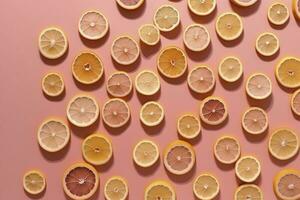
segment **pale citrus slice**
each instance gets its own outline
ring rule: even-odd
[[[139,35],[140,38],[142,42],[148,45],[152,46],[158,44],[160,40],[160,32],[158,28],[154,25],[152,24],[145,24],[141,26],[138,31]]]
[[[292,96],[291,101],[291,108],[294,114],[298,116],[300,116],[300,90],[297,90],[297,92],[296,90]]]
[[[220,63],[218,69],[219,77],[220,75],[221,79],[225,81],[230,83],[235,82],[241,78],[243,74],[243,66],[239,58],[232,56],[228,56],[230,57],[225,57]]]
[[[272,84],[270,78],[264,74],[260,73],[253,73],[248,79],[246,85],[246,91],[248,95],[249,96],[254,99],[260,100],[268,98],[272,93]]]
[[[39,50],[41,54],[45,57],[49,59],[56,59],[64,55],[66,52],[68,48],[68,42],[64,32],[60,29],[55,27],[51,27],[44,29],[40,34],[38,44],[39,42]]]
[[[150,127],[159,125],[162,122],[164,118],[164,110],[162,106],[159,103],[152,101],[145,103],[142,107],[140,111],[140,119],[143,124]]]
[[[37,170],[31,170],[27,172],[26,172],[23,177],[23,186],[25,191],[30,194],[35,195],[41,194],[45,189],[46,187],[46,181],[45,177],[43,173]]]
[[[195,153],[193,147],[188,143],[184,141],[180,140],[175,140],[175,141],[169,144],[164,151],[164,165],[168,172],[169,172],[176,175],[183,175],[191,171],[194,166],[196,161],[195,157]]]
[[[118,128],[124,125],[129,121],[130,117],[130,112],[129,108],[127,104],[124,100],[118,98],[114,98],[107,101],[104,105],[102,109],[102,115],[104,123],[108,126],[114,128]]]
[[[166,32],[171,31],[177,27],[179,25],[180,21],[180,16],[178,10],[174,7],[170,5],[163,5],[157,9],[155,13],[153,21],[154,21],[154,23],[160,31]]]
[[[128,187],[127,183],[125,179],[119,176],[113,176],[115,177],[111,177],[105,184],[104,189],[104,195],[106,200],[123,200],[127,199],[128,195]]]
[[[150,96],[156,94],[160,89],[160,82],[159,78],[153,71],[147,70],[143,70],[136,76],[135,81],[135,87],[138,92],[143,95]]]
[[[300,87],[300,60],[294,57],[284,57],[279,63],[276,68],[276,77],[279,83],[283,86],[289,88],[295,88]]]
[[[242,181],[248,183],[254,182],[259,176],[261,172],[261,168],[260,163],[257,158],[256,158],[252,156],[242,156],[236,163],[235,168],[235,172],[237,177]]]
[[[158,147],[153,141],[149,140],[141,140],[143,141],[139,141],[135,146],[133,152],[133,159],[136,164],[141,167],[145,167],[144,168],[152,166],[158,161],[159,157],[159,151]]]
[[[89,10],[82,14],[81,18],[80,18],[78,26],[80,35],[87,39],[92,40],[97,40],[102,38],[107,34],[109,27],[108,21],[104,15],[100,12],[96,10]]]
[[[289,17],[289,10],[287,6],[283,3],[276,2],[271,5],[268,10],[268,19],[272,24],[277,25],[282,25],[286,23],[288,21]]]
[[[275,34],[268,32],[266,32],[259,35],[256,40],[256,49],[258,53],[264,56],[271,56],[275,54],[279,51],[280,46],[279,44],[279,40]]]
[[[214,88],[216,80],[215,81],[215,76],[213,72],[209,67],[205,66],[197,66],[191,70],[188,76],[188,85],[191,90],[195,92],[200,94],[204,94],[209,92]]]
[[[228,12],[221,14],[218,18],[216,22],[216,31],[219,37],[223,39],[223,40],[230,41],[234,40],[240,37],[243,31],[243,24],[241,19],[239,15],[233,12]]]
[[[138,59],[140,52],[139,46],[135,40],[129,36],[123,35],[125,36],[120,36],[115,39],[111,47],[111,54],[113,59],[118,63],[122,65],[128,65],[132,64]]]
[[[232,164],[236,162],[239,158],[241,153],[241,149],[239,141],[235,138],[230,136],[223,136],[218,139],[214,145],[214,153],[215,157],[220,163],[227,164]]]
[[[72,73],[74,78],[79,82],[83,84],[92,84],[98,81],[102,76],[104,72],[104,68],[101,59],[95,54],[91,52],[81,52],[74,60],[72,66]]]
[[[111,141],[105,136],[101,134],[93,134],[84,139],[81,149],[82,150],[82,154],[85,160],[91,164],[96,165],[102,165],[108,163],[109,161],[112,157],[113,153]]]
[[[193,25],[188,26],[185,30],[183,38],[184,43],[187,48],[193,51],[199,52],[204,50],[209,46],[210,42],[210,35],[206,27],[202,25],[198,24],[191,24]]]
[[[98,119],[99,115],[99,107],[97,102],[93,97],[86,95],[77,95],[71,99],[67,107],[67,116],[69,121],[74,125],[80,127],[87,127],[91,125]]]
[[[248,133],[255,135],[264,133],[267,130],[268,126],[268,118],[267,114],[263,109],[256,107],[251,107],[244,112],[242,119],[242,126],[244,130]]]
[[[300,21],[300,0],[293,0],[292,3],[292,7],[295,18],[299,21]]]
[[[65,147],[68,143],[70,139],[70,132],[68,126],[62,121],[61,120],[52,118],[45,121],[40,125],[39,129],[37,134],[38,142],[41,148],[48,152],[55,152],[59,151]]]
[[[116,1],[120,7],[121,7],[128,10],[133,10],[139,8],[144,2],[144,0],[116,0]]]
[[[191,11],[195,14],[201,16],[205,16],[210,14],[215,10],[217,2],[217,0],[188,0],[188,6]]]
[[[176,200],[176,196],[174,188],[171,185],[171,184],[166,181],[162,180],[157,180],[152,182],[146,187],[144,196],[144,200],[165,200],[163,199],[170,200]]]
[[[113,73],[108,79],[106,87],[107,91],[111,96],[116,97],[124,97],[128,95],[129,95],[132,90],[132,81],[129,75],[125,72],[121,71],[116,71],[118,72]]]
[[[244,7],[248,7],[253,5],[259,0],[231,0],[232,2],[239,6]]]
[[[220,189],[218,180],[212,175],[207,173],[205,173],[200,175],[195,179],[195,180],[193,184],[193,191],[195,195],[198,199],[205,200],[211,200],[215,198],[219,193]]]
[[[234,200],[264,200],[263,194],[261,189],[256,185],[252,184],[246,184],[239,186],[236,190],[234,196]]]
[[[76,200],[82,200],[91,198],[96,192],[99,186],[99,177],[98,173],[94,167],[86,163],[76,163],[72,165],[64,172],[64,173],[62,181],[64,191],[69,198]]]
[[[63,79],[61,75],[57,73],[49,73],[45,75],[42,80],[42,89],[45,94],[49,96],[54,97],[58,96],[62,94],[64,90],[64,83]]]
[[[288,129],[279,129],[273,133],[269,139],[269,146],[268,144],[270,154],[277,159],[282,160],[286,160],[290,159],[296,155],[299,151],[299,140],[297,134],[295,134],[292,130]]]
[[[180,136],[186,139],[193,139],[197,137],[201,132],[201,125],[200,121],[195,115],[191,114],[187,114],[180,116],[180,117],[177,121],[177,130]]]

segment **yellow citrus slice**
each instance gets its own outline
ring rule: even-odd
[[[121,127],[127,123],[129,121],[130,117],[130,112],[129,108],[127,104],[124,100],[118,98],[114,98],[107,101],[104,105],[102,111],[102,115],[104,123],[108,126],[113,128],[117,128]]]
[[[109,27],[108,21],[106,17],[100,12],[96,10],[89,10],[82,14],[81,18],[80,18],[78,26],[80,35],[85,38],[91,40],[97,40],[102,38],[107,34]]]
[[[177,27],[179,25],[180,21],[180,16],[178,10],[174,7],[170,5],[163,5],[157,9],[153,19],[156,26],[160,31],[165,32],[171,31]]]
[[[248,7],[253,5],[259,0],[231,0],[232,2],[239,6],[244,7]]]
[[[160,32],[158,28],[154,25],[152,24],[145,24],[141,26],[138,31],[139,35],[140,38],[142,42],[148,45],[152,46],[158,44],[160,40]]]
[[[276,68],[276,77],[279,83],[283,86],[289,88],[295,88],[300,87],[300,60],[296,58],[292,57],[284,57],[279,63]]]
[[[164,110],[162,106],[159,103],[152,101],[145,103],[142,107],[140,111],[140,119],[143,124],[150,127],[159,125],[162,122],[164,118]]]
[[[300,1],[298,0],[293,0],[292,3],[293,12],[295,17],[299,22],[300,19]]]
[[[180,117],[177,122],[177,130],[180,136],[181,136],[186,139],[193,139],[197,137],[201,132],[201,125],[200,121],[195,115],[191,114],[187,114],[180,116]]]
[[[210,42],[210,35],[206,27],[202,25],[198,24],[191,24],[193,25],[188,26],[185,30],[183,38],[184,43],[187,48],[193,51],[199,52],[204,50],[209,46]]]
[[[289,17],[289,11],[287,6],[283,3],[276,2],[271,5],[268,10],[268,19],[272,24],[277,25],[282,25],[286,23],[288,21]]]
[[[263,194],[261,189],[256,185],[252,184],[246,184],[239,186],[236,190],[234,196],[234,200],[264,200]]]
[[[221,14],[218,18],[216,22],[216,31],[219,37],[224,40],[229,41],[235,40],[236,39],[240,37],[243,31],[243,24],[241,19],[239,15],[233,12],[228,12]]]
[[[248,79],[246,85],[246,91],[248,95],[249,96],[254,99],[260,100],[268,98],[272,93],[272,84],[270,78],[264,74],[260,73],[253,73]]]
[[[242,181],[248,183],[254,182],[259,176],[261,172],[261,168],[260,163],[257,158],[256,158],[252,156],[243,156],[236,162],[235,169],[236,176]]]
[[[127,199],[128,195],[128,187],[127,183],[125,179],[119,176],[113,176],[115,177],[111,177],[105,184],[104,189],[104,195],[106,200],[123,200]]]
[[[220,163],[227,164],[232,164],[236,162],[239,158],[240,157],[241,149],[239,141],[235,138],[230,136],[224,136],[220,138],[219,138],[214,145],[214,153],[215,157]]]
[[[116,0],[116,1],[120,7],[121,7],[127,10],[133,10],[139,8],[144,2],[144,0]]]
[[[216,80],[213,72],[209,67],[205,66],[198,66],[191,70],[191,71],[188,76],[188,85],[191,90],[195,92],[200,94],[204,94],[209,92],[214,88]]]
[[[132,81],[130,77],[127,73],[122,71],[118,71],[118,72],[113,73],[108,79],[106,87],[107,91],[111,96],[116,97],[124,97],[128,95],[129,95],[132,90]]]
[[[294,114],[298,116],[300,116],[300,90],[297,90],[297,92],[296,90],[292,96],[291,101],[291,108]]]
[[[225,81],[230,83],[235,82],[241,78],[243,74],[243,66],[239,58],[232,56],[228,56],[230,57],[225,57],[220,63],[218,69],[219,77],[220,75],[221,79]]]
[[[63,79],[61,75],[57,73],[49,73],[45,75],[42,80],[42,89],[45,94],[49,96],[54,97],[58,96],[62,94],[64,90],[64,83]]]
[[[217,2],[216,0],[188,0],[188,6],[191,11],[195,14],[201,16],[206,16],[210,14],[215,10]]]
[[[91,125],[98,119],[99,115],[99,107],[97,102],[93,97],[86,95],[77,95],[71,99],[67,107],[67,116],[69,121],[74,125],[80,127],[87,127]]]
[[[174,188],[171,185],[171,184],[166,181],[162,180],[157,180],[152,182],[146,187],[144,196],[144,200],[165,200],[163,199],[170,200],[176,200],[176,196]]]
[[[96,192],[99,186],[99,177],[98,173],[94,167],[86,163],[76,163],[72,165],[64,172],[64,173],[62,181],[64,191],[69,198],[76,200],[82,200],[91,198]]]
[[[143,95],[150,96],[156,94],[160,89],[160,82],[159,78],[153,71],[147,70],[143,70],[136,76],[135,81],[135,87],[138,92]]]
[[[46,186],[46,180],[44,175],[42,172],[35,170],[31,170],[27,172],[26,172],[23,177],[23,184],[24,190],[28,193],[33,195],[37,195],[41,193],[45,190]]]
[[[141,167],[145,167],[144,168],[152,166],[158,161],[159,157],[159,151],[158,147],[153,141],[149,140],[142,140],[135,145],[133,152],[133,159],[136,164]]]
[[[169,144],[164,151],[164,165],[168,172],[169,172],[176,175],[183,175],[191,171],[194,166],[196,161],[195,157],[195,153],[193,147],[188,143],[184,141],[180,140],[175,140],[175,141]]]
[[[205,200],[210,200],[215,198],[219,193],[220,189],[218,180],[212,175],[207,173],[206,173],[198,176],[195,180],[193,184],[193,191],[195,195],[198,199]]]
[[[41,148],[48,152],[55,152],[59,151],[65,147],[68,143],[70,139],[70,132],[68,127],[63,121],[56,119],[52,118],[45,121],[40,125],[39,129],[37,134],[38,142]]]
[[[244,130],[248,133],[255,135],[264,133],[267,130],[268,126],[268,118],[267,114],[263,109],[256,107],[252,107],[248,109],[247,109],[243,115],[242,120],[242,126]]]
[[[257,37],[256,44],[256,49],[258,53],[264,56],[271,56],[277,53],[280,47],[279,42],[279,40],[275,34],[268,32],[266,32],[261,34]]]

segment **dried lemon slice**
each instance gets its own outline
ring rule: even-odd
[[[195,14],[201,16],[206,16],[212,13],[215,9],[217,4],[217,0],[188,0],[188,6],[191,11]]]
[[[216,22],[216,31],[219,37],[223,39],[223,40],[230,41],[234,40],[240,37],[243,31],[243,24],[241,19],[239,15],[233,12],[228,12],[221,14],[218,18]]]
[[[153,141],[149,140],[142,140],[135,145],[133,152],[133,159],[135,163],[139,166],[144,168],[153,166],[158,160],[159,158],[159,151],[158,147]]]
[[[156,94],[160,89],[160,82],[159,78],[153,71],[147,70],[143,70],[136,76],[135,81],[135,87],[136,89],[140,94],[148,96]]]
[[[244,7],[248,7],[253,5],[259,0],[231,0],[232,2],[239,6]]]
[[[300,87],[300,60],[294,57],[284,57],[279,63],[276,68],[276,77],[279,83],[283,86],[289,88],[295,88]]]
[[[129,75],[125,72],[121,71],[116,71],[118,72],[113,73],[108,79],[106,87],[107,91],[111,96],[116,97],[124,97],[130,94],[132,90],[132,81]]]
[[[142,42],[148,45],[152,46],[158,44],[160,40],[160,32],[158,28],[152,24],[145,24],[141,26],[138,31],[139,35],[140,38]]]
[[[286,23],[288,21],[289,17],[289,12],[288,8],[285,4],[277,2],[271,5],[268,10],[268,18],[271,23],[275,25],[282,25]]]
[[[272,93],[272,84],[270,78],[264,74],[260,73],[253,73],[248,79],[246,85],[246,91],[248,95],[249,96],[254,99],[260,100],[268,98]]]
[[[181,136],[186,139],[193,139],[197,137],[201,132],[201,125],[200,121],[195,115],[191,114],[187,114],[180,116],[180,117],[177,122],[177,130],[180,136]]]
[[[205,173],[200,175],[195,179],[195,180],[193,184],[193,191],[195,195],[198,199],[205,200],[210,200],[215,198],[219,193],[220,189],[218,180],[212,175],[207,173]]]
[[[296,91],[295,91],[293,95],[292,94],[291,103],[291,108],[294,114],[298,116],[300,116],[300,89]]]
[[[64,90],[64,83],[63,79],[61,75],[57,73],[49,73],[45,75],[42,80],[42,89],[45,94],[49,96],[54,97],[58,96],[62,94]]]
[[[157,180],[152,182],[146,187],[144,196],[144,200],[151,200],[155,199],[160,200],[166,199],[167,200],[176,200],[176,196],[174,188],[166,181],[162,180]]]
[[[120,7],[121,7],[127,10],[133,10],[139,8],[144,2],[144,0],[116,0],[116,1]]]
[[[280,46],[279,44],[279,40],[275,34],[268,32],[264,33],[263,33],[258,36],[256,42],[256,49],[258,53],[264,56],[271,56],[275,54],[279,51]]]
[[[159,125],[162,122],[164,118],[164,110],[162,106],[159,103],[152,101],[145,103],[142,107],[140,111],[140,119],[143,124],[150,127]]]
[[[205,26],[198,24],[193,24],[189,26],[185,29],[185,30],[183,38],[184,43],[187,48],[193,51],[199,52],[204,50],[209,46],[210,42],[210,35],[208,31]]]
[[[261,188],[253,184],[246,184],[239,186],[236,190],[234,196],[234,200],[264,200],[263,194]]]
[[[252,156],[242,156],[237,162],[235,166],[235,172],[237,177],[242,181],[248,183],[254,182],[259,176],[261,172],[261,168],[260,163],[257,158],[256,158]]]
[[[104,195],[106,200],[123,200],[127,199],[128,195],[128,187],[127,183],[125,179],[119,176],[113,176],[105,183],[104,190]]]
[[[235,138],[230,136],[224,136],[220,138],[219,138],[214,145],[214,153],[215,157],[220,163],[227,164],[232,164],[236,162],[239,159],[241,151],[240,145],[239,141]]]
[[[171,31],[177,27],[179,25],[180,21],[180,16],[178,10],[174,7],[170,5],[163,5],[157,9],[155,14],[154,17],[154,23],[160,31],[166,32]]]
[[[242,122],[242,126],[244,130],[248,133],[255,135],[264,133],[267,130],[268,126],[268,118],[267,114],[263,109],[256,107],[252,107],[245,111],[244,115],[243,113]]]
[[[235,82],[241,78],[243,74],[243,67],[241,61],[237,57],[229,56],[230,57],[226,57],[220,62],[218,70],[219,74],[219,75],[222,79],[223,80],[230,83]]]
[[[191,70],[191,71],[188,76],[188,85],[191,90],[195,92],[200,94],[204,94],[209,92],[214,88],[216,80],[213,72],[209,67],[205,66],[198,66]]]
[[[293,12],[295,17],[299,22],[300,20],[300,0],[293,0],[292,3]]]
[[[37,170],[31,170],[27,172],[26,172],[23,177],[23,186],[25,191],[30,194],[35,195],[41,194],[45,189],[46,187],[46,181],[45,177],[43,173]]]

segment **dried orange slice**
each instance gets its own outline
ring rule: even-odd
[[[121,7],[127,10],[133,10],[139,8],[144,2],[144,0],[116,0],[116,1],[120,7]]]
[[[216,0],[188,0],[188,6],[191,11],[195,14],[201,16],[206,16],[210,14],[215,10],[217,2]]]
[[[264,200],[263,194],[261,188],[260,189],[257,185],[251,184],[246,184],[239,186],[236,190],[234,196],[234,200]]]
[[[64,83],[63,79],[61,75],[57,73],[49,73],[45,75],[42,80],[42,89],[45,94],[49,96],[54,97],[58,96],[62,94],[64,90]]]
[[[193,139],[197,137],[201,132],[201,125],[200,121],[195,115],[191,114],[187,114],[180,116],[180,117],[177,122],[177,130],[180,136],[181,136],[186,139]]]
[[[299,22],[300,19],[300,1],[298,0],[293,0],[292,3],[293,12],[295,17]]]
[[[198,66],[191,70],[191,71],[188,76],[188,85],[191,90],[195,92],[200,94],[204,94],[209,92],[214,88],[216,80],[215,81],[215,76],[213,72],[209,67],[205,66]]]
[[[193,191],[195,195],[198,199],[205,200],[210,200],[215,198],[219,193],[220,189],[218,180],[211,174],[205,173],[200,175],[195,179],[195,180],[193,184]]]
[[[41,193],[45,190],[46,186],[46,181],[45,177],[43,173],[37,170],[31,170],[27,172],[26,172],[23,177],[23,184],[24,190],[28,193],[32,195],[37,195]]]
[[[174,188],[171,185],[171,184],[166,181],[162,180],[157,180],[152,182],[146,187],[144,196],[144,200],[148,200],[159,199],[164,200],[162,199],[172,200],[176,200],[176,196]]]
[[[147,70],[143,70],[136,76],[135,81],[135,87],[136,89],[140,94],[148,96],[156,94],[160,89],[160,82],[159,78],[153,71]]]
[[[94,167],[86,163],[76,163],[72,165],[64,172],[64,173],[62,181],[64,191],[68,197],[75,200],[79,200],[88,199],[92,197],[96,192],[99,186],[99,177],[98,173]]]
[[[256,49],[258,53],[264,56],[271,56],[275,54],[279,51],[280,46],[279,44],[279,40],[275,34],[268,32],[266,32],[261,34],[257,37],[256,44]]]
[[[141,167],[145,167],[144,168],[152,166],[158,161],[159,157],[159,150],[157,144],[150,140],[142,140],[135,145],[133,152],[133,159],[136,164]]]
[[[248,95],[249,96],[254,99],[260,100],[268,98],[272,93],[272,84],[270,78],[264,74],[260,73],[253,73],[248,79],[246,85],[246,91]]]
[[[282,25],[286,23],[288,21],[289,17],[289,10],[287,6],[283,3],[276,2],[271,5],[268,10],[268,19],[272,24],[277,25]]]
[[[252,156],[242,156],[237,162],[235,166],[235,172],[237,177],[242,181],[248,183],[254,182],[259,176],[261,172],[261,168],[260,163],[257,158],[256,158]]]
[[[263,109],[256,107],[252,107],[245,111],[244,115],[243,113],[242,122],[242,126],[244,130],[248,133],[255,135],[264,133],[267,130],[268,126],[268,118],[267,114]]]
[[[223,136],[218,139],[214,145],[214,153],[215,157],[220,163],[227,164],[232,164],[236,162],[239,158],[240,157],[241,149],[239,141],[235,138],[230,136]]]
[[[219,77],[220,75],[221,79],[225,81],[230,83],[235,82],[241,78],[243,74],[243,67],[241,62],[239,58],[232,56],[228,56],[230,57],[225,57],[220,63],[218,69]]]
[[[209,46],[210,42],[210,35],[206,27],[202,25],[198,24],[191,24],[193,25],[188,26],[185,30],[183,38],[184,43],[187,48],[193,51],[199,52],[204,50]]]
[[[154,21],[154,23],[159,30],[165,32],[171,31],[177,27],[179,25],[180,21],[180,16],[178,10],[174,7],[170,5],[163,5],[157,9],[155,13],[153,21]]]
[[[298,116],[300,116],[300,90],[297,90],[297,92],[296,90],[292,96],[291,101],[291,108],[294,114]]]
[[[224,40],[229,41],[235,40],[241,36],[243,31],[243,24],[241,19],[239,15],[233,12],[227,12],[222,14],[218,17],[218,18],[216,22],[216,31],[219,37]]]
[[[150,127],[156,126],[160,124],[163,121],[164,117],[164,110],[162,106],[159,103],[152,101],[145,103],[142,107],[140,111],[140,119],[143,124]]]
[[[128,95],[129,95],[132,90],[132,81],[129,75],[125,72],[121,71],[116,71],[118,72],[113,73],[108,79],[106,87],[107,91],[111,96],[116,97],[124,97]]]
[[[160,40],[160,32],[158,28],[154,25],[152,24],[145,24],[141,26],[138,31],[139,35],[140,38],[142,42],[148,45],[152,46],[158,44]]]
[[[248,7],[253,5],[259,0],[231,0],[232,2],[239,6],[244,7]]]
[[[105,183],[104,190],[104,195],[106,200],[123,200],[127,199],[128,195],[128,188],[127,181],[123,178],[119,176],[113,176]]]
[[[276,68],[276,77],[279,83],[283,86],[287,88],[295,88],[300,87],[300,60],[294,57],[284,57],[279,63]]]

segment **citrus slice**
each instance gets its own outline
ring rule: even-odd
[[[152,46],[158,44],[160,40],[160,32],[158,28],[154,25],[152,24],[145,24],[141,26],[138,31],[139,35],[140,38],[142,42],[148,45]]]
[[[209,92],[214,88],[216,80],[213,72],[209,67],[205,66],[198,66],[191,70],[191,71],[188,76],[188,85],[191,90],[195,92],[200,94],[204,94]]]
[[[248,7],[253,5],[259,0],[231,0],[232,2],[239,6],[244,7]]]
[[[179,25],[180,21],[180,16],[178,10],[174,7],[170,5],[163,5],[157,9],[153,19],[156,26],[160,31],[165,32],[171,31],[177,27]]]
[[[121,7],[127,10],[133,10],[139,8],[144,2],[144,0],[116,0],[116,1],[120,7]]]
[[[104,105],[102,111],[102,115],[104,123],[108,126],[113,128],[117,128],[121,127],[127,123],[129,121],[130,117],[130,112],[129,108],[127,104],[124,100],[118,98],[114,98],[107,101]]]
[[[255,135],[264,133],[267,130],[268,126],[268,118],[267,114],[263,109],[256,107],[252,107],[245,111],[244,115],[243,113],[242,122],[242,126],[244,130],[248,133]]]
[[[54,119],[49,119],[43,122],[40,126],[37,134],[38,142],[41,148],[48,152],[55,152],[59,151],[65,147],[68,143],[70,139],[70,132],[68,127],[63,121],[56,119],[52,118]]]
[[[206,16],[210,14],[215,10],[217,2],[216,0],[188,0],[188,6],[191,11],[195,14],[201,16]]]
[[[233,12],[228,12],[221,14],[218,18],[216,24],[216,31],[219,37],[224,40],[227,41],[231,41],[236,39],[240,37],[243,31],[243,24],[241,19],[239,15]]]
[[[183,38],[184,43],[187,48],[193,51],[199,52],[204,50],[209,46],[210,42],[210,35],[206,27],[202,25],[198,24],[191,24],[193,25],[188,26],[185,30]]]
[[[129,95],[132,90],[132,81],[130,77],[127,73],[122,71],[118,71],[118,72],[113,73],[108,79],[106,87],[107,91],[111,96],[116,97],[124,97],[128,95]]]
[[[241,78],[243,74],[243,66],[239,58],[232,56],[228,56],[230,57],[225,57],[220,63],[218,69],[219,77],[220,75],[221,79],[225,81],[230,83],[235,82]]]
[[[187,68],[187,59],[185,54],[183,50],[177,47],[173,46],[169,46],[169,47],[164,48],[159,54],[157,62],[159,72],[168,78],[177,78],[183,75],[185,72]]]
[[[159,125],[162,122],[164,118],[164,110],[162,106],[159,103],[152,101],[145,103],[142,107],[140,111],[140,119],[143,124],[150,127]]]
[[[63,187],[64,191],[69,198],[76,200],[82,200],[91,198],[96,192],[99,186],[99,178],[98,173],[94,167],[86,163],[74,163],[76,164],[71,165],[64,173],[62,181],[63,183]]]
[[[236,190],[234,196],[234,200],[264,200],[263,194],[261,189],[256,185],[252,184],[246,184],[239,186]]]
[[[96,10],[91,10],[84,12],[80,19],[79,22],[78,26],[80,35],[85,38],[91,40],[97,40],[102,38],[107,34],[109,27],[108,21],[106,17],[100,12]]]
[[[297,92],[296,90],[292,96],[291,101],[291,106],[292,110],[295,115],[300,116],[300,90],[297,90]]]
[[[155,181],[154,181],[147,186],[145,190],[144,200],[159,200],[157,199],[165,200],[163,199],[170,200],[176,200],[176,196],[174,188],[166,181],[162,180],[157,180]]]
[[[164,151],[164,165],[167,170],[168,171],[173,174],[178,175],[183,175],[191,171],[194,166],[196,161],[195,157],[195,153],[193,147],[188,143],[184,141],[180,140],[175,140],[174,142],[170,143]]]
[[[99,115],[99,107],[97,102],[93,97],[86,95],[77,95],[71,99],[67,107],[67,116],[69,121],[74,125],[80,127],[87,127],[91,125],[98,119]]]
[[[156,94],[160,89],[160,82],[159,78],[153,71],[147,70],[143,70],[136,76],[135,81],[135,87],[138,92],[143,95],[150,96]]]
[[[152,166],[158,161],[159,157],[159,151],[158,147],[153,141],[149,140],[142,140],[135,145],[133,152],[133,159],[136,164],[141,167],[145,167],[144,168]]]
[[[276,77],[279,83],[283,86],[289,88],[295,88],[300,87],[300,60],[296,58],[292,57],[286,57],[280,61],[276,68]]]
[[[79,82],[83,84],[92,84],[96,82],[102,77],[104,70],[104,68],[101,59],[95,54],[91,52],[81,52],[74,60],[72,66],[72,73],[74,78]]]
[[[46,186],[46,182],[45,177],[42,172],[35,170],[31,170],[27,172],[26,172],[24,176],[23,177],[23,184],[24,190],[28,193],[32,195],[37,195],[41,193],[45,190]]]
[[[268,10],[268,19],[272,24],[277,25],[282,25],[286,23],[288,21],[289,17],[289,12],[288,8],[285,4],[277,2],[271,5]]]
[[[265,32],[258,36],[256,42],[256,49],[258,53],[264,56],[271,56],[277,53],[280,47],[279,46],[279,40],[275,34],[269,32]]]
[[[140,52],[139,46],[135,40],[129,36],[127,36],[123,35],[125,36],[120,36],[114,40],[112,45],[111,48],[111,54],[113,59],[118,63],[122,65],[128,65],[132,64],[138,59]]]
[[[82,153],[85,160],[91,164],[96,165],[103,165],[107,163],[108,163],[111,158],[113,153],[111,141],[105,136],[101,134],[93,134],[84,139],[84,140],[82,144]]]
[[[50,27],[45,29],[40,33],[39,40],[39,50],[41,54],[45,57],[49,59],[56,59],[64,55],[66,52],[68,48],[68,42],[64,32],[60,29],[55,27]]]
[[[298,0],[293,0],[292,3],[293,12],[295,16],[295,17],[299,22],[300,18],[300,1]]]
[[[200,106],[200,116],[201,120],[207,124],[212,125],[218,125],[224,122],[226,119],[228,115],[227,107],[223,99],[219,98],[220,97],[210,96],[212,97],[208,97],[203,100]]]
[[[193,184],[193,191],[195,195],[198,199],[205,200],[209,200],[213,199],[218,195],[220,190],[218,181],[213,175],[205,173],[198,176],[195,180]]]
[[[246,85],[246,91],[248,95],[249,96],[254,99],[260,100],[268,98],[272,93],[272,84],[270,78],[265,75],[266,74],[259,73],[255,73],[248,78]]]
[[[225,164],[232,164],[236,162],[239,158],[240,157],[241,149],[239,141],[235,138],[230,136],[224,136],[220,138],[219,138],[214,145],[214,153],[215,157],[220,163]]]
[[[181,136],[186,139],[193,139],[197,137],[201,132],[201,125],[200,121],[195,115],[191,114],[185,114],[180,117],[177,122],[177,130],[180,136]]]
[[[115,177],[111,177],[105,184],[104,189],[104,195],[106,200],[123,200],[127,199],[128,193],[128,187],[127,183],[124,178],[117,176],[113,176]]]
[[[298,137],[292,130],[286,129],[279,129],[272,134],[269,140],[269,151],[274,158],[281,160],[286,160],[290,159],[296,155],[299,151],[299,141]]]
[[[242,156],[237,162],[235,166],[235,172],[237,177],[242,181],[248,183],[254,182],[259,176],[261,171],[261,168],[260,163],[257,158],[256,158],[252,156]]]
[[[61,75],[57,73],[49,73],[45,75],[42,80],[42,89],[45,94],[49,96],[54,97],[58,96],[62,94],[64,90],[64,83],[63,79]]]

